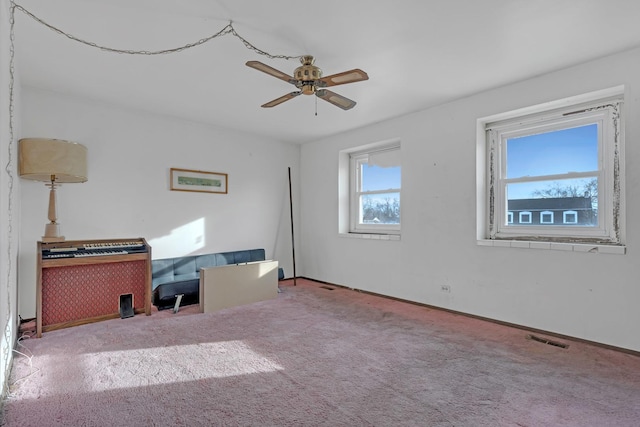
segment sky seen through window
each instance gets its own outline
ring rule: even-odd
[[[598,172],[598,125],[594,123],[588,125],[514,138],[507,139],[507,179],[542,176],[575,172]],[[534,198],[533,191],[547,189],[555,181],[540,181],[514,184],[509,185],[508,199],[521,199]],[[580,186],[590,178],[559,180],[561,186]]]

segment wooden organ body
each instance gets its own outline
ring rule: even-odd
[[[41,338],[43,332],[120,317],[120,296],[129,294],[133,296],[132,306],[135,313],[151,315],[151,248],[143,237],[132,239],[84,240],[54,242],[37,242],[36,335]]]

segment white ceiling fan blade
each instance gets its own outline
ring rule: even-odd
[[[264,104],[260,107],[267,108],[268,108],[276,106],[295,97],[299,96],[302,92],[300,91],[296,91],[298,92],[292,92]]]
[[[258,61],[249,61],[245,64],[250,67],[263,72],[270,75],[287,82],[295,85],[296,81],[289,75],[263,63]]]
[[[356,82],[361,81],[368,80],[368,74],[362,70],[358,69],[354,69],[348,71],[323,77],[318,80],[318,87],[326,87]]]
[[[337,94],[331,91],[325,89],[321,89],[316,92],[316,96],[344,110],[348,110],[352,108],[356,105],[356,102],[343,96]]]

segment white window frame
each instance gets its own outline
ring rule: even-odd
[[[513,219],[514,217],[513,212],[509,211],[508,213],[507,211],[507,223],[511,224],[513,223]]]
[[[564,211],[563,214],[563,223],[568,224],[577,224],[578,222],[578,212],[573,210],[568,210],[570,211]],[[567,216],[570,215],[574,215],[575,221],[567,221]]]
[[[622,110],[624,87],[617,87],[484,118],[478,120],[478,160],[480,185],[478,185],[478,240],[522,240],[573,243],[577,242],[620,245],[624,245],[624,128]],[[506,161],[503,149],[506,139],[589,124],[598,122],[600,131],[598,159],[598,198],[597,203],[599,216],[598,227],[554,225],[516,226],[509,224],[507,215],[506,184],[517,180],[507,181],[506,176]],[[579,172],[543,177],[543,180],[581,178]]]
[[[367,162],[369,155],[386,151],[396,150],[400,151],[401,147],[398,140],[393,143],[372,147],[362,151],[351,152],[349,156],[350,183],[349,190],[350,197],[349,210],[349,221],[350,225],[349,229],[349,233],[377,234],[388,234],[399,235],[401,231],[401,217],[400,224],[362,224],[359,222],[360,214],[360,197],[364,195],[394,193],[400,194],[400,212],[402,212],[402,199],[401,188],[392,188],[383,190],[369,191],[361,191],[361,186],[360,165]]]
[[[519,212],[519,223],[522,224],[531,224],[532,222],[533,217],[532,212],[528,211],[521,211],[523,212]],[[523,218],[526,216],[528,216],[528,221],[524,221]]]
[[[550,211],[546,210],[548,211],[541,211],[540,214],[540,224],[554,224],[554,212]],[[549,215],[550,217],[550,221],[544,221],[544,217],[545,215]]]

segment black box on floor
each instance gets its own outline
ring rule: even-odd
[[[133,294],[122,294],[119,298],[119,310],[120,316],[122,319],[134,316],[134,311]]]

